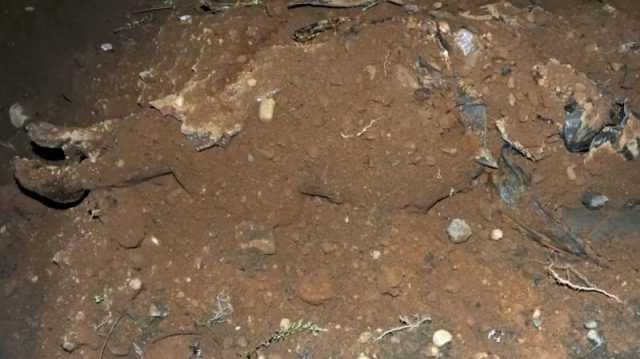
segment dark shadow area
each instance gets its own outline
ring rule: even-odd
[[[45,197],[39,194],[29,190],[20,185],[17,181],[15,181],[16,185],[20,190],[23,194],[33,199],[38,201],[44,205],[50,208],[58,210],[64,210],[72,208],[76,206],[82,202],[88,195],[90,191],[85,191],[81,198],[73,202],[67,203],[59,203]]]
[[[41,146],[31,141],[32,152],[39,157],[45,160],[55,162],[64,161],[66,158],[65,154],[63,150],[59,148],[49,148]]]

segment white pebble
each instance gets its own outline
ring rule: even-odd
[[[441,347],[452,341],[452,334],[444,329],[441,329],[434,332],[432,340],[434,345],[437,347]]]
[[[491,232],[490,238],[493,240],[499,240],[503,238],[503,231],[499,229],[493,229]]]
[[[291,323],[290,319],[286,318],[282,318],[284,319],[281,319],[280,324],[279,323],[280,328],[285,328],[290,326],[291,324]]]
[[[589,320],[588,320],[584,323],[584,327],[587,329],[596,329],[597,327],[597,322],[595,320],[591,319]]]
[[[9,109],[9,115],[11,123],[15,128],[22,128],[26,122],[29,118],[24,112],[24,108],[18,103],[14,103]]]
[[[373,250],[371,253],[371,255],[374,261],[375,260],[379,260],[381,256],[381,252],[378,250]]]
[[[364,344],[369,342],[372,338],[373,336],[371,332],[366,331],[360,334],[359,339],[360,343]]]
[[[259,120],[263,122],[267,123],[272,121],[274,116],[276,101],[272,98],[267,98],[260,102],[259,111]]]
[[[130,280],[128,284],[130,288],[136,291],[140,290],[142,286],[142,281],[138,278],[134,278]]]
[[[113,45],[110,43],[104,43],[100,45],[100,48],[104,51],[113,51]]]

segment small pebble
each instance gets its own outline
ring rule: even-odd
[[[541,316],[541,310],[538,308],[536,308],[533,313],[532,316],[533,319],[539,319]]]
[[[568,178],[572,181],[575,181],[577,177],[575,170],[573,166],[568,166],[566,169],[566,173]]]
[[[539,319],[533,319],[533,321],[532,321],[535,328],[540,331],[543,329],[542,321]]]
[[[251,78],[247,80],[247,85],[250,87],[255,87],[257,83],[257,80],[253,78]]]
[[[284,319],[281,319],[280,324],[279,323],[280,328],[285,328],[290,326],[291,324],[291,323],[290,319],[286,318],[282,318]]]
[[[100,45],[100,47],[103,51],[107,52],[108,51],[113,51],[113,45],[110,43],[104,43]]]
[[[138,278],[134,278],[130,280],[128,284],[130,288],[134,290],[134,291],[138,291],[141,289],[142,285],[142,281]]]
[[[456,218],[450,224],[447,230],[448,235],[451,242],[457,244],[465,242],[468,240],[472,233],[470,226],[464,220]]]
[[[597,321],[590,319],[591,320],[587,320],[584,324],[584,327],[587,329],[596,329],[597,327]]]
[[[503,231],[499,229],[493,229],[491,232],[490,237],[491,239],[496,241],[502,239],[504,234],[503,235]]]
[[[595,210],[603,208],[609,200],[607,196],[600,193],[594,192],[586,192],[582,199],[582,204],[587,208],[591,210]]]
[[[274,116],[275,109],[276,103],[273,98],[267,98],[260,102],[259,111],[259,119],[261,122],[268,123],[272,121]]]
[[[432,338],[433,344],[437,347],[441,347],[452,341],[452,334],[444,329],[440,329],[435,332],[434,333]]]
[[[614,62],[610,65],[612,70],[617,72],[618,71],[622,69],[624,65],[620,63]]]
[[[599,346],[603,343],[603,339],[595,329],[590,329],[587,333],[587,339],[592,342],[595,346]]]
[[[372,338],[373,336],[371,332],[366,331],[362,333],[359,338],[360,343],[364,344],[369,342]]]

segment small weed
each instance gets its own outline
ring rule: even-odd
[[[281,341],[296,334],[303,332],[308,332],[315,335],[328,330],[310,322],[305,323],[301,320],[283,328],[275,331],[273,335],[264,341],[256,345],[253,350],[246,353],[245,358],[248,359],[252,359],[257,353],[261,349],[265,349],[269,347],[272,343],[276,342]]]
[[[216,307],[210,316],[206,318],[202,321],[197,321],[196,324],[202,326],[209,328],[215,324],[220,324],[226,322],[234,311],[230,297],[226,293],[222,292],[216,296]]]
[[[99,304],[105,301],[106,298],[104,294],[96,294],[98,295],[94,295],[94,303]]]

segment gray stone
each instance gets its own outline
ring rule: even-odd
[[[440,329],[435,332],[434,333],[432,338],[433,344],[437,347],[441,347],[452,341],[453,338],[451,333],[446,330],[442,329]]]
[[[609,200],[607,196],[597,192],[586,192],[582,199],[582,204],[587,208],[591,210],[596,210],[602,208],[606,205]]]
[[[448,235],[451,242],[457,244],[465,242],[469,239],[472,233],[470,226],[464,220],[456,218],[452,221],[447,230]]]
[[[596,329],[598,325],[596,320],[590,319],[584,323],[584,327],[587,329]]]

